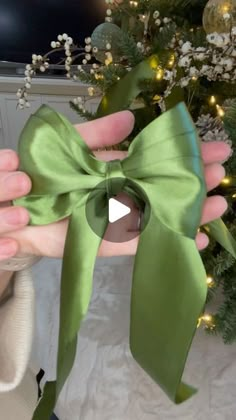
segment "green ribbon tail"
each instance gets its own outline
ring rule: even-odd
[[[183,372],[189,350],[197,327],[197,323],[205,304],[207,294],[206,275],[195,241],[171,230],[163,224],[152,214],[147,227],[141,235],[134,268],[131,305],[131,316],[130,347],[134,358],[175,403],[181,403],[195,393],[195,389],[181,382]]]
[[[74,210],[70,219],[64,252],[62,272],[61,287],[60,318],[59,345],[57,363],[57,380],[52,382],[47,382],[44,388],[43,394],[35,410],[32,420],[45,420],[50,419],[60,393],[71,371],[75,359],[77,344],[77,336],[81,323],[87,312],[92,292],[93,276],[94,267],[101,240],[90,228],[87,224],[85,206]],[[107,224],[107,218],[105,217],[103,226],[105,231]],[[94,204],[96,206],[96,199]]]
[[[204,227],[204,231],[212,237],[224,248],[235,258],[236,258],[236,242],[235,240],[228,229],[224,223],[222,219],[218,219],[214,221],[205,226]]]
[[[154,55],[144,60],[135,67],[125,76],[116,84],[110,88],[106,94],[102,99],[99,105],[97,112],[97,117],[102,117],[128,108],[133,100],[139,95],[142,90],[140,82],[147,79],[152,80],[155,75],[155,71],[158,67],[159,61],[158,57]]]

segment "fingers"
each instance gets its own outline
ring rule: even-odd
[[[197,236],[196,241],[197,247],[199,251],[203,250],[203,249],[207,248],[207,247],[209,244],[209,240],[208,236],[202,233],[199,233]]]
[[[8,172],[2,171],[4,172],[0,172],[0,202],[4,202],[18,198],[23,196],[29,193],[31,188],[31,183],[30,179],[25,173],[21,172]]]
[[[0,238],[0,261],[10,258],[14,256],[18,253],[19,247],[17,241],[9,238]]]
[[[75,126],[78,131],[84,140],[91,149],[95,149],[113,145],[117,144],[124,140],[132,131],[134,126],[134,118],[133,114],[129,111],[122,111],[93,121],[80,124]]]
[[[4,208],[1,208],[0,211],[0,235],[4,234],[23,227],[27,225],[29,222],[29,215],[28,211],[24,208],[20,207],[8,207]]]
[[[204,163],[205,164],[209,164],[217,162],[222,162],[229,158],[232,152],[230,146],[223,142],[215,141],[217,142],[212,142],[206,143],[202,142],[201,145],[202,155]]]
[[[4,149],[5,150],[0,150],[0,171],[16,171],[19,165],[19,159],[17,153],[12,150]]]
[[[208,198],[207,198],[204,205],[202,216],[201,225],[204,225],[210,222],[219,218],[224,214],[228,207],[227,202],[224,197],[218,196],[213,196]]]
[[[225,176],[225,170],[223,166],[218,163],[214,163],[210,165],[207,165],[205,168],[205,177],[207,189],[207,191],[210,191],[217,187]]]

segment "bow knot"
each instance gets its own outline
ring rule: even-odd
[[[126,178],[124,173],[123,171],[122,162],[119,160],[112,160],[114,161],[107,162],[106,179],[106,187],[108,198],[109,198],[118,194],[123,191],[126,182]]]

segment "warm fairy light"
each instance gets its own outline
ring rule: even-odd
[[[104,78],[105,77],[101,74],[96,73],[95,75],[95,79],[98,80],[103,80]]]
[[[211,105],[215,105],[216,103],[216,99],[214,95],[213,94],[210,98],[209,102]]]
[[[201,325],[203,321],[208,327],[212,328],[215,326],[211,323],[213,322],[213,318],[210,314],[206,314],[204,315],[198,319],[197,327],[198,329]]]
[[[208,323],[212,322],[213,318],[211,315],[207,314],[203,316],[202,319],[204,321],[207,323]]]
[[[192,81],[197,81],[199,79],[195,76],[193,76],[192,79]]]
[[[212,277],[208,276],[207,278],[207,282],[206,280],[208,287],[212,287],[214,283],[214,279]]]
[[[217,104],[216,106],[217,110],[218,116],[223,117],[224,117],[225,113],[223,109],[220,105]]]
[[[234,199],[236,199],[236,194],[233,194],[232,197]]]
[[[173,54],[170,58],[168,62],[168,66],[171,67],[173,67],[175,62],[175,55]]]
[[[132,1],[132,0],[128,3],[130,3],[130,6],[135,7],[139,6],[138,5],[138,2],[136,1]]]
[[[222,5],[222,12],[224,13],[228,13],[229,12],[231,7],[230,8],[230,4],[228,2]]]
[[[163,69],[161,68],[160,67],[157,71],[156,75],[156,79],[160,81],[161,80],[163,79],[164,73]]]
[[[231,179],[229,177],[225,177],[221,182],[221,184],[225,185],[229,185],[231,183]]]

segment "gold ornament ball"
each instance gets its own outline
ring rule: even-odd
[[[203,15],[203,26],[207,34],[215,32],[220,33],[230,33],[232,28],[232,27],[236,26],[236,0],[209,0],[205,7]]]

